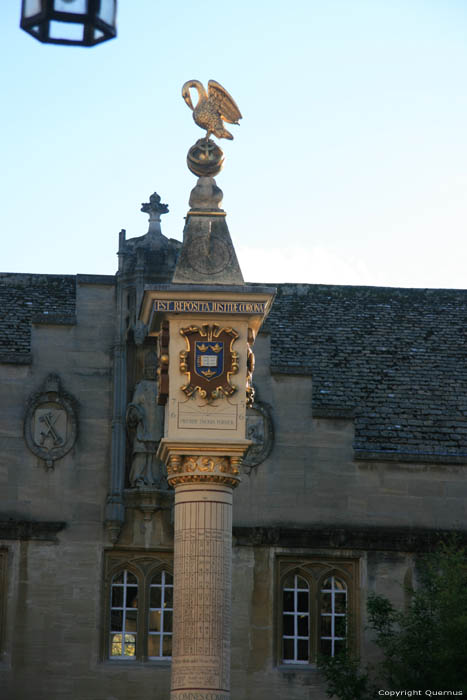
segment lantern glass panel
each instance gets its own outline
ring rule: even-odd
[[[60,12],[65,12],[75,14],[83,14],[87,12],[87,0],[54,0],[54,10]]]
[[[50,22],[49,29],[49,35],[51,39],[65,40],[79,42],[83,41],[84,26],[73,22],[60,22],[55,20]]]
[[[100,8],[98,13],[100,18],[109,25],[114,26],[115,22],[115,0],[101,0],[100,4]]]
[[[23,18],[27,18],[31,17],[40,12],[42,8],[42,4],[41,0],[25,0],[23,10]]]

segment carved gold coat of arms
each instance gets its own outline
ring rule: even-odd
[[[180,388],[189,397],[193,396],[197,391],[202,399],[206,399],[209,403],[223,395],[230,396],[235,393],[237,387],[231,383],[231,376],[239,371],[238,352],[233,350],[233,345],[239,334],[232,328],[220,328],[217,324],[209,325],[205,324],[200,327],[192,326],[180,330],[181,335],[185,338],[188,349],[180,352],[180,370],[187,374],[187,382]]]

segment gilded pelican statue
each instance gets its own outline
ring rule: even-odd
[[[193,118],[196,124],[207,131],[206,138],[207,141],[212,133],[218,138],[234,139],[232,134],[224,128],[223,122],[227,122],[233,124],[239,124],[239,120],[242,116],[235,102],[228,92],[218,83],[212,79],[208,83],[208,94],[199,80],[190,80],[183,85],[182,94],[184,100],[193,112]],[[195,88],[198,93],[198,102],[194,108],[190,93],[190,88]]]

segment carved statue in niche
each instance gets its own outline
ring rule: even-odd
[[[163,436],[163,424],[164,408],[157,405],[156,356],[154,352],[146,352],[144,359],[144,369],[143,378],[136,384],[131,403],[127,406],[126,421],[129,435],[132,440],[131,465],[129,479],[131,488],[144,487],[160,487],[163,480],[162,463],[157,459],[156,454],[160,440]]]

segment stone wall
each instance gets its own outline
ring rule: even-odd
[[[104,561],[107,552],[131,552],[150,557],[159,549],[167,553],[171,547],[170,504],[149,522],[129,493],[126,519],[119,542],[112,548],[104,529],[104,508],[109,489],[112,406],[112,359],[116,319],[114,278],[68,277],[56,280],[58,303],[45,281],[21,276],[15,287],[22,313],[17,347],[10,327],[4,324],[5,355],[0,366],[0,492],[1,496],[0,551],[7,554],[6,616],[0,672],[4,700],[166,700],[169,694],[170,664],[166,662],[114,661],[103,659],[104,583]],[[257,368],[255,379],[259,400],[271,410],[276,435],[268,459],[246,471],[234,496],[234,536],[232,625],[232,700],[325,700],[325,694],[316,668],[284,667],[278,657],[278,604],[277,567],[281,557],[294,556],[312,561],[324,558],[359,562],[357,634],[362,652],[369,659],[373,652],[365,630],[365,599],[370,589],[388,595],[398,604],[404,604],[403,584],[412,578],[417,555],[433,547],[437,530],[466,530],[467,465],[442,459],[390,460],[388,455],[363,459],[356,449],[353,411],[331,411],[340,394],[321,394],[328,370],[333,389],[355,376],[336,364],[312,367],[317,355],[310,340],[299,360],[289,346],[287,306],[285,300],[256,344]],[[49,373],[58,373],[64,389],[76,398],[79,433],[73,448],[50,469],[26,447],[23,435],[23,422],[30,395],[39,390]],[[446,293],[437,306],[460,319],[462,294]],[[321,288],[321,317],[330,322],[324,311],[326,293],[335,305],[338,294]],[[42,298],[35,315],[28,311],[29,294]],[[370,423],[362,422],[363,413],[356,418],[362,440]],[[362,291],[352,297],[356,303],[366,298],[366,309],[374,302]],[[396,302],[408,309],[405,295],[396,296]],[[451,347],[456,336],[453,329],[446,343]],[[428,295],[417,296],[420,310]],[[279,340],[285,351],[280,365]],[[320,330],[314,327],[311,338],[317,338]],[[309,304],[309,289],[301,295]],[[277,328],[282,313],[283,332]],[[12,363],[10,349],[19,360]],[[389,402],[395,419],[395,402]],[[358,362],[362,374],[366,363]],[[326,342],[318,352],[326,353]]]

